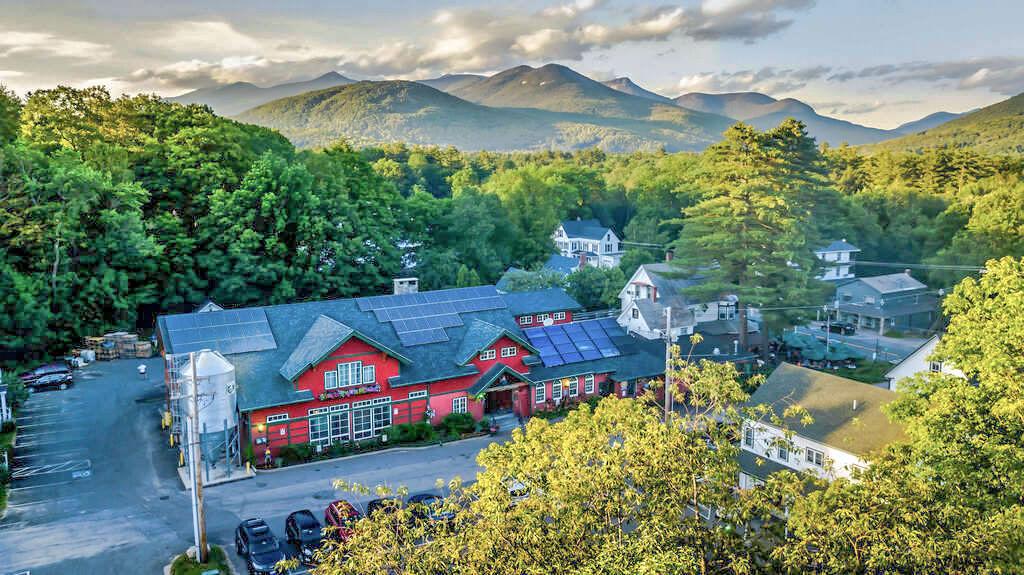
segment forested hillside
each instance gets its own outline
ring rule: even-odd
[[[1010,99],[985,107],[924,131],[874,145],[869,149],[880,150],[917,151],[935,148],[967,148],[980,153],[1007,154],[1024,154],[1024,94],[1019,94]]]
[[[209,296],[223,305],[259,304],[382,293],[398,273],[416,273],[424,290],[496,281],[507,267],[537,268],[551,252],[550,234],[561,218],[597,217],[631,241],[664,245],[678,241],[686,210],[708,198],[730,172],[731,142],[742,133],[731,129],[725,143],[704,154],[655,152],[610,154],[598,149],[526,153],[466,152],[450,147],[391,144],[358,148],[341,140],[318,151],[300,151],[274,131],[215,116],[206,107],[178,105],[147,96],[112,98],[100,88],[36,91],[24,104],[7,92],[0,100],[0,247],[0,338],[7,348],[61,351],[83,336],[112,328],[150,327],[155,312],[187,310]],[[803,204],[808,212],[800,231],[809,250],[816,242],[843,237],[862,248],[861,260],[979,265],[992,256],[1024,254],[1024,209],[1008,209],[1024,202],[1021,157],[983,155],[966,149],[865,155],[851,147],[817,149],[798,123],[790,122],[756,139],[779,157],[782,177],[814,173],[813,186],[793,179],[795,190],[813,190]],[[601,285],[579,293],[599,293],[631,273],[638,264],[663,259],[663,250],[630,248],[617,275],[579,279]],[[943,271],[926,278],[936,287],[951,287],[964,273]],[[862,267],[860,274],[892,271]]]

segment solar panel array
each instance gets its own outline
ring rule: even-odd
[[[228,310],[170,316],[165,318],[165,324],[174,354],[187,353],[207,349],[215,350],[226,355],[273,349],[277,347],[264,309],[248,309]]]
[[[378,296],[356,299],[357,305],[361,311],[372,311],[379,322],[390,322],[404,347],[449,341],[445,328],[462,326],[463,322],[459,314],[506,308],[504,300],[493,286],[474,287],[409,294]]]
[[[523,332],[532,345],[539,350],[541,360],[546,367],[550,367],[590,360],[619,356],[621,352],[613,342],[612,338],[622,336],[623,332],[612,317],[572,323],[527,329]]]

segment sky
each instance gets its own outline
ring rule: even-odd
[[[627,76],[648,89],[672,97],[688,92],[758,91],[779,98],[794,97],[812,105],[820,113],[884,129],[939,111],[961,112],[988,105],[1024,91],[1024,1],[1011,0],[699,0],[649,2],[604,0],[446,1],[249,0],[245,3],[213,0],[177,0],[173,2],[0,0],[0,82],[20,94],[61,84],[79,87],[103,84],[114,94],[148,92],[170,96],[207,86],[245,80],[260,85],[308,79],[333,70],[356,79],[418,79],[459,72],[492,73],[520,64],[562,63],[599,80]]]

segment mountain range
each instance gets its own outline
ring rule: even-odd
[[[1006,100],[967,113],[943,123],[918,132],[868,146],[869,150],[916,151],[935,148],[969,148],[979,152],[999,154],[1024,154],[1024,94],[1019,94]]]
[[[450,74],[414,82],[394,80],[356,82],[333,71],[310,81],[264,87],[240,83],[196,90],[170,100],[209,105],[215,112],[279,130],[300,146],[323,146],[341,137],[358,144],[403,141],[418,144],[451,145],[468,150],[572,149],[595,146],[616,152],[663,148],[667,150],[699,150],[720,139],[722,131],[737,120],[768,130],[791,116],[806,123],[809,134],[821,142],[858,145],[873,144],[923,132],[927,133],[965,116],[941,111],[891,130],[873,128],[819,114],[810,105],[792,98],[778,99],[756,92],[716,94],[690,93],[671,99],[643,88],[625,76],[601,83],[562,65],[550,64],[541,67],[519,66],[492,75]]]

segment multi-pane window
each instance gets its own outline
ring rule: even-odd
[[[373,405],[372,409],[373,415],[373,422],[374,434],[381,429],[391,426],[392,422],[392,415],[391,400],[389,396],[388,398],[378,398],[373,400]]]
[[[554,312],[552,316],[552,319],[556,321],[560,321],[565,320],[566,316],[565,312]]]
[[[734,319],[735,315],[736,309],[735,305],[730,303],[728,304],[724,303],[720,303],[718,307],[719,317],[720,320],[729,320]]]
[[[324,373],[324,389],[333,389],[337,388],[338,371],[331,370]]]
[[[413,391],[408,394],[408,399],[414,399],[425,398],[428,396],[428,392],[425,390],[421,390],[419,391]]]
[[[488,349],[480,352],[479,359],[483,361],[495,359],[496,353],[494,349]]]
[[[552,399],[557,402],[562,398],[562,383],[555,379],[552,383]]]
[[[521,316],[519,319],[520,324],[523,325],[531,325],[533,322],[533,316],[531,315],[527,315],[525,316]]]
[[[789,448],[785,445],[778,445],[778,460],[788,462],[789,460]]]
[[[467,397],[463,396],[461,397],[457,397],[452,400],[452,413],[468,413],[468,401]]]
[[[373,437],[374,433],[373,426],[373,407],[352,410],[353,439],[360,440]]]
[[[634,307],[631,311],[631,315],[633,319],[638,319],[639,317],[639,312],[638,308]]]
[[[361,361],[354,362],[344,363],[338,365],[338,387],[347,387],[362,384],[363,366]]]
[[[361,383],[366,384],[371,384],[376,382],[375,375],[375,366],[371,365],[367,365],[362,367],[362,379]]]
[[[568,379],[568,394],[570,397],[574,397],[578,396],[579,392],[579,377],[572,377]]]
[[[546,391],[544,383],[540,383],[535,386],[535,404],[543,404],[546,400]]]
[[[744,431],[744,444],[749,447],[752,447],[754,444],[754,430],[748,426]]]
[[[929,361],[929,371],[937,373],[942,371],[942,366],[943,366],[942,362],[936,361]]]
[[[322,445],[328,444],[330,440],[329,433],[329,420],[327,408],[318,408],[309,410],[309,417],[308,423],[309,429],[309,442],[313,444]]]
[[[545,314],[537,314],[537,321],[538,323],[542,323],[550,318],[549,314],[543,313]]]
[[[595,378],[594,374],[589,374],[585,376],[584,382],[584,391],[586,394],[590,394],[594,393],[595,389]]]
[[[331,442],[346,441],[350,439],[350,420],[349,405],[344,405],[330,406],[330,436]]]
[[[509,347],[502,347],[501,352],[501,357],[505,358],[510,357],[515,357],[517,354],[517,349],[514,345]]]
[[[822,467],[824,463],[824,453],[815,449],[807,448],[805,453],[805,457],[807,462],[819,467]]]
[[[283,413],[281,414],[276,414],[267,416],[266,423],[272,423],[285,421],[289,419],[288,413]]]

